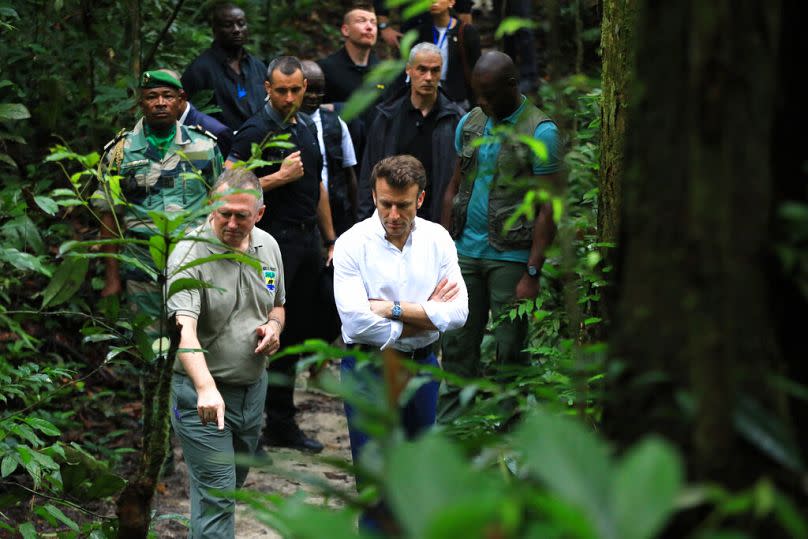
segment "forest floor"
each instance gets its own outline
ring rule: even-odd
[[[266,447],[267,454],[272,460],[271,464],[251,469],[243,489],[265,494],[274,493],[288,496],[300,490],[311,491],[307,484],[299,479],[301,475],[316,477],[329,482],[334,487],[344,491],[354,489],[354,479],[352,475],[325,462],[323,458],[351,461],[347,427],[341,399],[327,395],[317,390],[306,388],[307,375],[300,375],[294,399],[299,411],[297,417],[303,430],[323,443],[325,448],[320,455],[312,455],[289,449]],[[174,450],[176,466],[175,473],[167,477],[158,489],[155,499],[156,519],[161,515],[190,515],[190,505],[188,493],[188,475],[179,444],[175,439]],[[239,539],[260,538],[281,538],[279,534],[261,522],[251,508],[241,503],[237,505],[236,534]],[[159,538],[183,538],[187,536],[187,528],[175,518],[165,518],[155,523],[154,528]],[[321,496],[312,495],[311,502],[323,502]],[[339,504],[337,500],[330,499],[328,503]]]

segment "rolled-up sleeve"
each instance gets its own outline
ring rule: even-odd
[[[422,303],[425,313],[438,330],[442,332],[459,328],[464,325],[468,316],[468,292],[459,267],[458,258],[455,246],[447,232],[444,238],[441,234],[440,243],[440,250],[444,255],[441,262],[439,281],[445,278],[451,283],[458,283],[458,293],[453,300],[448,302],[428,301]]]
[[[334,291],[335,301],[342,324],[342,334],[346,343],[360,343],[385,349],[390,346],[400,337],[403,330],[403,322],[393,321],[377,315],[372,312],[360,269],[356,259],[357,253],[352,252],[351,246],[344,236],[337,240],[334,252]]]

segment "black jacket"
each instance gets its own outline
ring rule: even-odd
[[[192,103],[188,102],[189,111],[184,121],[184,125],[198,125],[214,135],[217,139],[217,143],[223,156],[228,156],[233,140],[233,131],[225,125],[211,116],[201,112],[195,108]]]
[[[370,182],[370,174],[374,165],[382,159],[397,154],[397,136],[400,130],[401,108],[405,99],[410,99],[410,88],[408,84],[402,91],[376,107],[376,118],[368,132],[368,137],[362,160],[361,173],[358,186],[358,219],[362,220],[372,215],[375,208],[373,203]],[[443,196],[453,173],[456,160],[454,145],[455,130],[463,113],[462,109],[451,101],[440,91],[437,102],[437,117],[432,136],[432,170],[429,175],[431,183],[426,189],[431,189],[430,198],[430,207],[425,209],[425,218],[439,223],[441,213]]]

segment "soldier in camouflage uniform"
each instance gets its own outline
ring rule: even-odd
[[[102,223],[101,238],[117,237],[121,229],[126,237],[147,240],[154,235],[154,226],[146,212],[156,210],[168,213],[199,209],[206,199],[208,190],[222,171],[222,158],[214,135],[196,126],[184,126],[178,123],[181,85],[180,80],[163,70],[145,72],[141,81],[139,103],[144,116],[130,132],[123,131],[105,147],[104,164],[104,178],[93,203],[101,213]],[[162,297],[157,283],[143,271],[128,265],[119,271],[118,259],[106,258],[105,285],[101,293],[102,297],[120,293],[122,272],[125,278],[127,298],[135,323],[143,313],[152,321],[159,321]],[[141,245],[126,245],[124,252],[149,266],[154,267],[148,247]],[[120,196],[126,204],[114,203],[112,176],[120,176]],[[150,324],[147,334],[156,336],[157,325]],[[105,246],[106,252],[116,252],[116,246]]]

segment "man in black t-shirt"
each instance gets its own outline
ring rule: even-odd
[[[350,97],[352,93],[361,87],[365,76],[379,61],[372,49],[376,45],[377,35],[377,21],[372,5],[357,4],[345,13],[340,31],[345,39],[343,47],[327,57],[317,61],[325,76],[326,83],[323,103],[334,105],[334,109],[339,115],[343,105]],[[374,118],[375,103],[367,108],[359,116],[348,123],[356,155],[359,159],[363,153],[367,130]],[[380,83],[377,87],[379,98],[386,88]]]
[[[181,79],[186,92],[193,100],[202,90],[213,90],[213,103],[222,110],[211,115],[234,131],[239,129],[243,123],[261,108],[266,94],[263,85],[266,69],[264,63],[249,54],[243,49],[247,38],[247,23],[244,11],[231,3],[220,3],[212,8],[211,24],[214,40],[211,47],[205,51],[188,66]]]
[[[291,150],[270,145],[262,151],[261,159],[277,163],[255,169],[264,192],[267,209],[258,226],[267,231],[278,241],[282,255],[287,294],[286,323],[283,338],[285,345],[299,344],[313,335],[309,315],[322,266],[321,253],[321,237],[328,250],[326,264],[330,266],[335,238],[329,204],[329,198],[321,178],[322,161],[315,127],[310,117],[299,111],[307,85],[299,59],[285,55],[272,61],[268,67],[265,87],[269,100],[258,113],[245,122],[236,135],[226,166],[250,159],[252,144],[270,143],[278,135],[289,135],[287,141],[295,146]],[[295,420],[296,409],[293,400],[296,356],[286,356],[271,363],[266,405],[267,420],[263,441],[268,445],[289,447],[318,453],[324,448],[319,442],[303,434]]]

